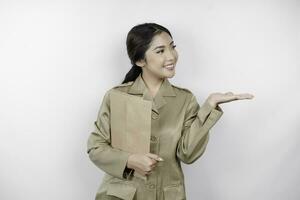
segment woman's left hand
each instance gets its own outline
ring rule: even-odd
[[[250,99],[254,98],[254,95],[248,93],[236,94],[235,94],[231,92],[226,92],[228,93],[214,93],[210,94],[206,101],[208,101],[209,104],[215,108],[218,104],[225,103],[238,100]]]

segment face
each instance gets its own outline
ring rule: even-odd
[[[145,60],[135,63],[139,66],[141,66],[143,71],[143,75],[161,79],[168,78],[172,78],[175,74],[175,68],[177,61],[178,57],[178,53],[175,49],[176,46],[173,41],[171,37],[166,32],[162,32],[153,38],[149,48],[148,49],[145,53]]]

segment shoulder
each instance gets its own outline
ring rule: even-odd
[[[176,94],[187,96],[193,96],[193,92],[189,89],[184,87],[180,87],[176,85],[172,84],[171,84]]]
[[[130,86],[135,82],[133,81],[128,81],[130,82],[120,84],[113,87],[114,88],[118,88],[123,87]]]
[[[132,84],[133,86],[134,81],[128,81],[130,82],[120,84],[113,87],[112,89],[118,89],[127,88],[131,86]]]
[[[184,101],[186,105],[190,104],[191,102],[196,103],[197,103],[196,97],[195,96],[193,92],[189,89],[185,87],[181,87],[176,85],[171,84],[173,88],[173,89],[176,94],[178,98],[178,99],[182,99],[183,103]]]
[[[109,93],[113,91],[127,92],[125,93],[127,93],[130,87],[133,85],[134,81],[129,81],[131,82],[124,83],[114,86],[108,90],[108,94]]]

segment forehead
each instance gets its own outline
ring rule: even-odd
[[[155,35],[152,40],[151,45],[153,47],[163,45],[169,45],[170,43],[171,41],[172,43],[172,39],[168,33],[164,32],[161,33],[156,35]]]

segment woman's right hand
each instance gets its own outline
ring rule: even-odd
[[[146,154],[131,154],[128,159],[127,163],[127,167],[131,169],[133,169],[143,176],[148,175],[149,175],[154,168],[155,168],[158,161],[163,161],[163,159],[157,155],[156,154],[148,153]]]

